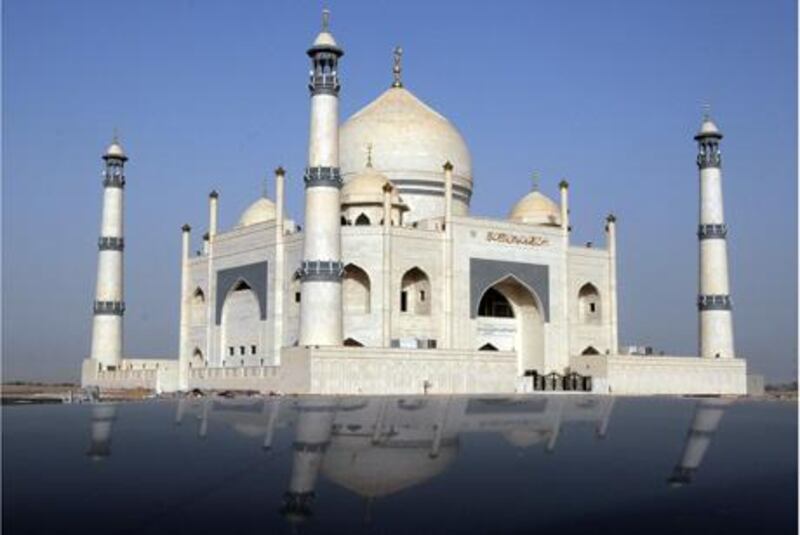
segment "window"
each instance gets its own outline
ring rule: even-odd
[[[240,355],[244,355],[245,353],[245,346],[240,346]]]
[[[257,351],[257,349],[256,345],[251,345],[251,354],[255,355]]]
[[[594,313],[595,311],[596,313],[596,303],[593,302],[589,304],[590,312]]]
[[[601,323],[601,304],[600,295],[596,287],[590,283],[585,283],[580,289],[578,294],[579,310],[579,316],[582,323],[597,324]]]
[[[424,290],[420,290],[420,301],[423,302],[425,301],[426,295]]]
[[[370,225],[370,221],[367,215],[363,213],[362,213],[356,218],[355,225],[359,226]]]
[[[295,292],[295,303],[300,303],[301,301],[301,293],[299,292]]]
[[[407,312],[407,304],[408,298],[407,291],[401,291],[400,310],[402,312]]]
[[[484,317],[492,317],[513,318],[514,314],[512,306],[503,294],[493,288],[489,288],[484,294],[479,304],[478,315]]]
[[[401,312],[405,312],[416,315],[429,315],[431,311],[431,304],[427,297],[430,295],[430,283],[427,275],[419,267],[414,267],[406,272],[403,276],[401,282]]]
[[[230,347],[229,348],[229,355],[232,356],[235,354],[235,350],[233,346],[232,346]]]

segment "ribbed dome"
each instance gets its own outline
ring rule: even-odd
[[[340,129],[340,166],[345,183],[362,171],[366,147],[372,145],[374,166],[394,183],[410,209],[409,217],[413,220],[442,216],[444,184],[443,164],[449,160],[454,165],[454,212],[461,215],[467,213],[472,187],[471,157],[466,143],[456,128],[444,117],[432,109],[403,87],[392,87],[346,121]]]
[[[261,197],[247,208],[243,213],[239,220],[237,227],[243,227],[272,220],[274,220],[276,216],[276,209],[274,203],[265,197]]]
[[[383,189],[386,184],[390,184],[389,179],[371,167],[365,167],[362,172],[352,178],[343,186],[341,196],[341,203],[343,206],[356,204],[377,204],[382,205],[383,201]],[[406,211],[407,207],[403,202],[398,193],[395,187],[392,192],[392,205]]]
[[[561,220],[560,208],[556,203],[538,191],[532,191],[515,204],[509,216],[509,219],[516,222],[538,225],[561,226]]]

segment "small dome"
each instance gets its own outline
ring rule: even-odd
[[[237,227],[243,227],[274,220],[276,216],[276,209],[274,203],[265,197],[262,197],[250,205],[243,213],[239,220]]]
[[[695,137],[697,138],[701,137],[710,136],[723,137],[718,127],[713,120],[709,116],[705,116],[701,125],[700,129],[698,133]]]
[[[318,34],[312,46],[313,48],[322,47],[329,47],[338,48],[338,45],[335,40],[333,36],[329,31],[323,31]]]
[[[345,183],[342,189],[341,202],[343,206],[358,204],[375,204],[382,205],[384,192],[383,189],[386,184],[391,184],[387,177],[380,173],[370,166],[368,166],[360,173]],[[397,188],[393,188],[392,194],[392,206],[398,207],[402,210],[407,210],[407,207],[399,195]]]
[[[115,139],[107,148],[104,155],[105,158],[117,158],[125,160],[127,157],[120,143]]]
[[[509,216],[512,221],[529,224],[538,225],[561,226],[561,218],[560,207],[549,198],[538,191],[532,191],[515,204]]]

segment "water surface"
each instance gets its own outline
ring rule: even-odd
[[[711,399],[632,398],[556,395],[520,397],[326,397],[209,399],[117,404],[3,407],[3,533],[177,533],[587,533],[703,533],[797,532],[797,416],[795,404]]]

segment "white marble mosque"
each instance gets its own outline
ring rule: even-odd
[[[82,384],[107,388],[149,388],[158,391],[206,389],[333,394],[384,394],[523,393],[537,389],[536,378],[549,374],[590,376],[592,392],[619,394],[745,394],[747,365],[734,351],[720,156],[721,131],[707,114],[697,135],[700,191],[699,251],[699,357],[622,355],[618,343],[616,216],[604,220],[605,246],[572,245],[570,238],[569,184],[563,179],[558,200],[549,199],[535,187],[510,209],[507,217],[486,217],[470,214],[474,180],[470,150],[459,129],[403,85],[400,48],[396,48],[393,75],[381,95],[341,123],[338,112],[344,51],[333,36],[325,12],[322,30],[306,52],[311,61],[309,157],[304,171],[305,219],[302,227],[285,212],[285,170],[275,169],[275,198],[256,198],[232,228],[218,228],[221,193],[210,192],[208,227],[200,254],[190,255],[191,227],[182,228],[179,354],[173,359],[126,359],[123,350],[123,200],[126,154],[116,137],[103,156],[106,166],[91,354],[82,367]]]

